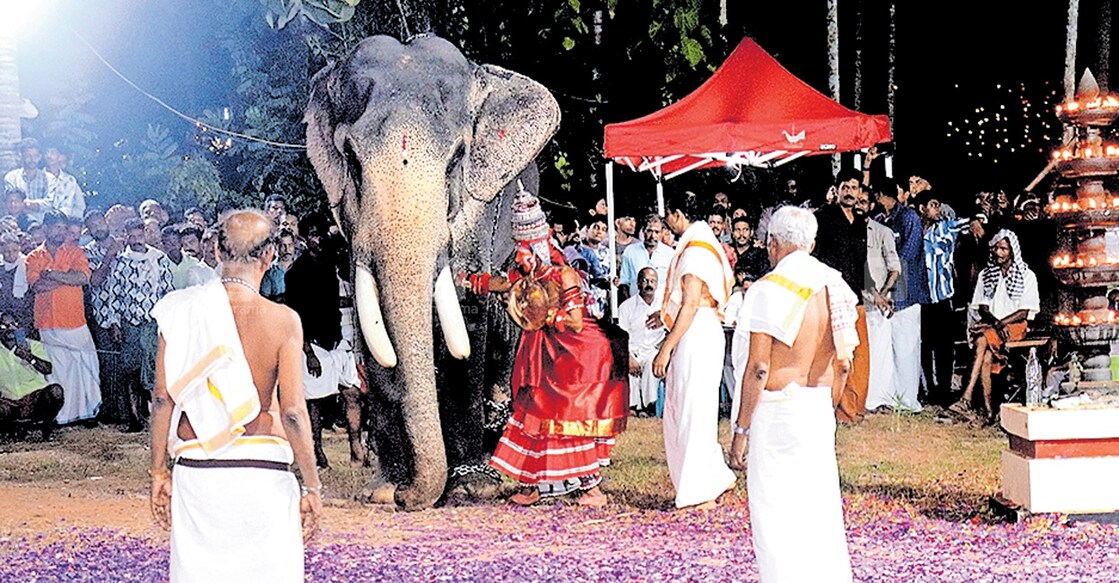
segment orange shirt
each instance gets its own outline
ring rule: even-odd
[[[58,286],[52,291],[35,293],[34,318],[35,327],[39,329],[69,329],[81,327],[86,324],[84,310],[82,286]],[[65,244],[58,249],[53,257],[43,244],[33,250],[27,257],[26,268],[28,285],[34,287],[44,269],[62,272],[74,270],[82,273],[89,277],[90,271],[84,251],[77,246]]]

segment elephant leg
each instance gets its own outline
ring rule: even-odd
[[[438,384],[440,415],[448,461],[449,474],[445,498],[465,497],[475,499],[493,499],[499,494],[500,478],[486,465],[491,451],[486,449],[485,413],[486,391],[484,373],[488,350],[485,329],[484,308],[475,301],[463,302],[463,312],[467,319],[472,349],[470,358],[464,361],[451,358],[445,351],[440,351],[439,362],[440,380]]]
[[[320,468],[328,467],[328,461],[322,447],[322,433],[324,421],[324,409],[327,405],[327,398],[307,400],[307,405],[311,426],[316,464]]]
[[[374,483],[384,483],[398,485],[406,483],[410,478],[414,470],[414,454],[404,429],[405,423],[402,406],[398,396],[393,394],[394,386],[391,373],[374,364],[365,366],[369,390],[363,399],[364,415],[368,427],[367,438],[367,446],[376,455],[378,469],[375,475]]]
[[[483,379],[480,373],[483,369],[487,350],[484,334],[484,326],[477,325],[478,313],[481,308],[473,301],[461,303],[468,322],[467,328],[472,349],[470,357],[465,360],[455,360],[444,350],[440,350],[437,362],[441,379],[437,386],[441,422],[449,467],[453,468],[466,464],[476,464],[484,462],[487,458],[482,448],[483,404]]]
[[[510,381],[517,343],[519,338],[519,329],[515,327],[506,315],[502,306],[494,302],[488,309],[489,316],[488,325],[489,350],[485,368],[485,378],[491,418],[487,419],[486,434],[486,451],[491,454],[505,429],[506,423],[511,412],[512,394]]]
[[[354,465],[368,465],[366,450],[361,438],[362,417],[360,388],[355,387],[341,387],[341,400],[350,448],[350,462]]]

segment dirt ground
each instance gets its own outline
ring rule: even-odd
[[[153,521],[149,510],[147,470],[150,458],[147,434],[125,434],[110,425],[91,429],[77,427],[60,429],[49,442],[41,442],[36,436],[24,441],[0,442],[0,525],[0,536],[37,535],[68,528],[107,528],[158,539],[167,535]],[[374,472],[370,468],[352,467],[348,464],[348,445],[343,431],[327,431],[324,436],[329,459],[343,461],[321,473],[329,496],[325,502],[324,523],[330,525],[329,532],[348,535],[359,534],[371,525],[370,516],[390,515],[394,510],[381,506],[360,504],[354,499]]]
[[[159,540],[166,536],[152,521],[148,510],[146,470],[149,458],[146,434],[127,435],[110,426],[92,429],[64,427],[47,443],[36,439],[0,441],[0,536],[44,535],[71,528],[108,528]],[[873,415],[857,426],[838,430],[837,447],[843,486],[846,492],[883,494],[912,502],[920,511],[933,517],[959,519],[982,515],[987,497],[998,489],[998,457],[1006,442],[1000,430],[942,424],[928,412],[916,415]],[[605,472],[608,481],[604,487],[618,513],[671,508],[671,488],[665,464],[659,419],[632,419],[628,432],[619,439],[614,465]],[[355,499],[374,473],[371,468],[350,467],[344,432],[328,431],[325,436],[327,452],[333,466],[322,474],[328,492],[324,536],[355,536],[376,541],[391,540],[404,535],[393,530],[392,508],[361,504]],[[416,519],[470,523],[502,502],[426,511]]]

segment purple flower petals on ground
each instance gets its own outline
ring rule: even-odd
[[[399,514],[371,512],[367,532],[327,536],[307,549],[308,581],[606,581],[755,581],[757,577],[749,535],[746,505],[737,502],[706,513],[687,514],[619,508],[589,509],[555,504],[526,509],[501,506],[472,507]],[[1111,579],[1119,562],[1119,527],[1080,523],[1071,526],[1061,516],[1037,516],[1016,524],[988,524],[977,521],[955,522],[925,517],[908,505],[872,496],[850,497],[846,510],[849,545],[857,581],[1086,581]],[[49,536],[0,538],[0,581],[163,581],[167,579],[167,544],[101,529],[62,529]]]

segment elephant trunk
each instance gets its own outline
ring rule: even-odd
[[[412,446],[414,474],[410,484],[401,484],[396,491],[396,503],[406,509],[420,509],[432,506],[442,494],[447,479],[447,462],[439,416],[434,369],[433,365],[432,282],[431,269],[419,271],[414,269],[415,262],[391,254],[380,259],[377,271],[381,275],[380,298],[356,295],[359,304],[379,299],[392,340],[389,349],[397,360],[393,376],[395,384],[404,389],[399,392],[406,441]],[[385,279],[391,279],[391,283],[384,285]]]
[[[397,357],[383,319],[377,284],[373,276],[365,266],[358,266],[355,276],[355,293],[357,300],[357,311],[364,337],[372,355],[379,364],[386,368],[394,368],[397,363]],[[469,339],[454,283],[448,266],[444,266],[435,282],[434,295],[435,306],[449,351],[454,358],[465,359],[470,357],[470,348]]]

